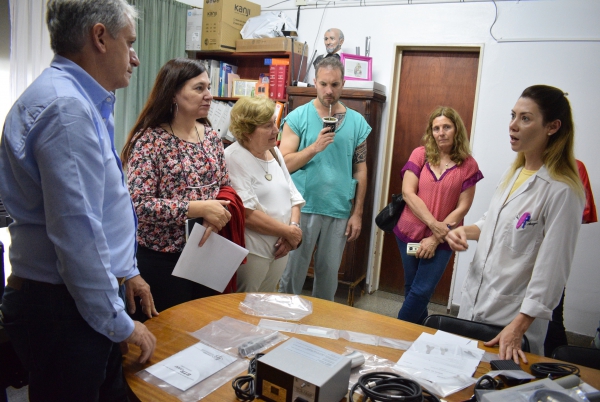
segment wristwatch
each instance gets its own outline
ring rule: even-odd
[[[299,228],[300,228],[300,227],[299,223],[295,222],[292,221],[291,223],[290,221],[290,225],[293,225]]]

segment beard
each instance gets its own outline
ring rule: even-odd
[[[322,105],[328,108],[331,106],[335,106],[339,99],[332,98],[328,99],[327,99],[324,97],[318,97],[318,99]]]
[[[326,51],[328,54],[332,54],[336,52],[340,49],[340,46],[339,45],[333,48],[326,47]]]

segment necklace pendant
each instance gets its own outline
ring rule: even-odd
[[[268,173],[266,173],[264,177],[269,181],[273,180],[272,179],[272,175]]]

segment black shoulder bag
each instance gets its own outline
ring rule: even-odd
[[[402,194],[392,194],[392,201],[384,208],[379,212],[375,219],[376,225],[383,231],[391,233],[396,225],[404,208],[406,203],[403,199]]]

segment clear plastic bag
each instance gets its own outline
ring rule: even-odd
[[[349,391],[362,375],[374,372],[396,372],[393,368],[395,362],[389,360],[367,352],[357,349],[346,347],[346,354],[356,351],[360,352],[365,358],[365,362],[361,366],[353,368],[351,372],[348,389]]]
[[[298,324],[288,322],[272,320],[268,319],[261,319],[258,325],[259,327],[273,330],[294,333],[296,333],[297,328]]]
[[[248,315],[286,320],[297,321],[311,314],[313,310],[311,302],[296,295],[280,294],[248,293],[244,301],[240,303],[239,307],[241,311]]]
[[[379,341],[379,336],[373,335],[344,330],[340,330],[339,333],[340,338],[348,340],[348,341],[353,342],[370,345],[376,346]]]
[[[183,391],[154,376],[145,370],[142,370],[136,374],[141,379],[153,385],[185,402],[191,402],[200,400],[225,384],[230,382],[233,378],[246,369],[247,363],[246,359],[237,358],[235,362],[215,373],[211,376],[201,381],[185,391]]]
[[[321,327],[317,326],[305,325],[299,324],[296,330],[297,335],[298,334],[308,335],[312,336],[333,339],[339,339],[339,334],[338,330],[329,328]]]
[[[380,337],[379,339],[378,346],[382,346],[396,349],[401,350],[407,350],[412,346],[413,342],[396,339],[392,338],[388,338]]]
[[[243,39],[271,38],[284,36],[282,30],[291,31],[297,31],[296,25],[284,12],[263,12],[261,15],[248,19],[240,32]]]
[[[289,337],[276,331],[264,328],[260,328],[252,324],[245,322],[227,316],[217,321],[214,321],[197,331],[190,334],[208,345],[234,356],[249,357],[261,352],[289,338]]]
[[[421,378],[422,373],[418,370],[414,370],[395,366],[394,371],[403,376],[419,383],[422,387],[439,396],[445,397],[477,383],[475,378],[464,375],[456,375],[434,382]]]
[[[498,354],[496,354],[489,352],[485,352],[481,360],[482,362],[486,362],[488,363],[493,360],[498,360],[500,359]]]

